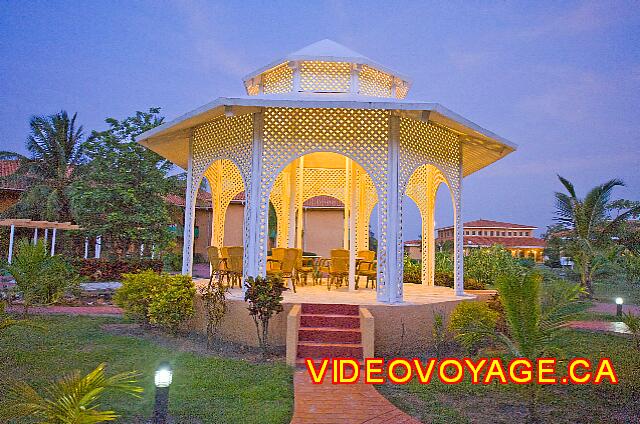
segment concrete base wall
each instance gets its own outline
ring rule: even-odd
[[[366,308],[374,318],[375,344],[375,354],[385,356],[412,354],[424,349],[431,344],[434,316],[439,313],[443,314],[447,324],[449,315],[458,303],[462,301],[473,301],[474,299],[415,305],[366,305]],[[219,329],[221,337],[232,342],[250,346],[259,346],[254,322],[250,315],[245,302],[237,300],[228,300],[228,311]],[[285,303],[283,312],[273,317],[270,323],[269,334],[271,346],[282,347],[286,345],[287,329],[287,318],[294,304]],[[195,304],[196,314],[184,327],[206,335],[206,319],[201,298],[196,296]]]

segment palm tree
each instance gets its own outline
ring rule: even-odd
[[[613,189],[617,186],[624,186],[623,180],[613,179],[591,189],[583,199],[577,197],[573,184],[561,176],[557,176],[568,193],[556,192],[556,220],[568,235],[567,249],[579,270],[582,284],[589,296],[593,295],[592,283],[594,274],[600,265],[597,259],[605,246],[611,243],[611,231],[633,214],[638,212],[639,208],[632,208],[612,219],[608,213],[608,207]]]
[[[138,397],[143,392],[142,388],[136,385],[138,374],[134,372],[126,372],[109,377],[105,376],[104,369],[106,364],[102,363],[94,370],[85,376],[76,371],[54,383],[45,391],[47,395],[43,396],[25,382],[16,382],[10,386],[8,397],[0,406],[0,419],[18,419],[27,417],[37,419],[41,422],[56,424],[86,424],[113,421],[120,416],[111,410],[100,411],[98,402],[100,398],[106,391],[113,390],[120,391]]]
[[[5,181],[20,181],[27,186],[18,203],[4,212],[4,216],[27,218],[41,220],[71,221],[72,216],[68,194],[69,187],[77,173],[78,167],[83,161],[82,143],[83,135],[83,126],[76,127],[76,113],[70,118],[65,110],[49,116],[33,116],[30,121],[30,133],[27,139],[26,148],[30,154],[29,157],[11,151],[0,151],[0,160],[17,160],[19,164],[18,170],[12,175],[4,178]]]

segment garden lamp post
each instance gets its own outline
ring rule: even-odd
[[[153,418],[153,424],[166,424],[167,422],[168,409],[169,387],[172,381],[172,370],[169,364],[163,361],[159,366],[154,375],[154,382],[156,387],[155,396],[155,402]]]
[[[623,298],[619,297],[617,297],[615,301],[616,303],[617,308],[616,309],[616,315],[621,318],[622,314]]]

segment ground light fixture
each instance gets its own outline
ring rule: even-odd
[[[618,296],[615,300],[617,308],[616,310],[616,314],[618,317],[622,316],[622,310],[623,302],[623,298],[619,297]]]
[[[172,369],[168,362],[162,362],[155,372],[154,378],[155,390],[155,402],[153,418],[153,424],[167,424],[169,388],[172,382]]]

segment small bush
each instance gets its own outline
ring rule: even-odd
[[[49,256],[46,247],[41,241],[34,245],[28,240],[24,240],[19,243],[17,252],[11,264],[6,268],[16,281],[16,289],[22,296],[26,313],[30,304],[51,304],[57,302],[67,290],[77,289],[79,282],[79,277],[75,269],[71,266],[60,256]]]
[[[494,333],[498,317],[498,313],[490,309],[486,303],[478,302],[460,302],[452,312],[450,317],[449,328],[454,334],[455,339],[472,354],[476,354],[478,350],[487,338],[486,335]]]
[[[275,315],[283,311],[282,300],[283,300],[282,293],[287,289],[282,279],[277,277],[249,277],[245,283],[245,299],[249,304],[248,309],[255,323],[259,343],[263,351],[263,357],[267,355],[269,346],[268,341],[268,327],[270,319]]]
[[[636,345],[636,349],[640,350],[640,315],[635,315],[629,312],[623,315],[622,320],[627,326],[632,335]]]
[[[454,287],[454,277],[453,273],[442,273],[436,272],[434,276],[434,283],[436,286],[440,286],[452,288]],[[464,289],[469,290],[482,290],[486,288],[484,284],[472,278],[465,278],[464,285]]]
[[[160,273],[163,269],[163,261],[159,259],[122,259],[90,258],[88,259],[75,259],[73,263],[82,277],[85,277],[93,281],[120,281],[124,274],[129,274],[147,270],[152,270]]]
[[[148,270],[140,273],[123,275],[122,285],[114,294],[113,302],[124,310],[126,316],[141,322],[158,325],[172,331],[177,331],[178,325],[194,315],[193,298],[195,294],[195,286],[190,276],[161,274]]]
[[[436,272],[434,276],[434,284],[437,286],[441,286],[446,287],[453,288],[454,284],[454,278],[453,273],[448,273]]]
[[[211,348],[219,327],[227,311],[228,307],[226,300],[226,295],[229,288],[220,283],[217,284],[210,284],[206,287],[199,288],[199,291],[204,307],[207,320],[207,347]]]
[[[148,313],[149,323],[160,326],[172,332],[176,332],[180,324],[194,315],[194,310],[193,299],[196,292],[195,286],[190,276],[184,275],[179,275],[169,276],[163,273],[162,278],[163,284],[159,290],[154,292],[148,308]]]

